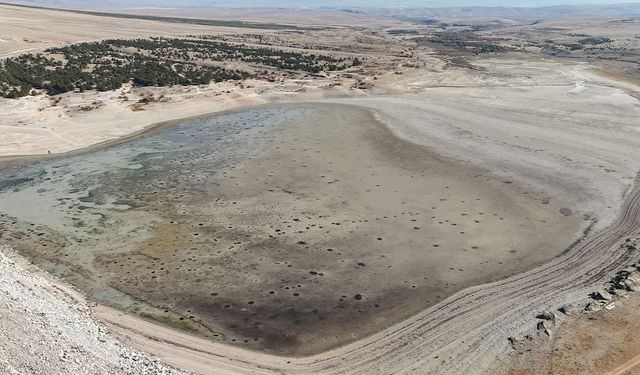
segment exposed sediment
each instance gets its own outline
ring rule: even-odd
[[[130,342],[158,354],[171,352],[170,362],[178,364],[184,368],[196,368],[198,363],[208,362],[209,368],[233,369],[236,373],[249,372],[305,374],[322,372],[328,374],[408,373],[453,374],[463,373],[480,374],[494,367],[495,359],[511,347],[510,337],[523,336],[536,329],[540,310],[554,311],[566,305],[586,300],[594,285],[604,284],[616,271],[629,265],[637,259],[637,251],[624,246],[628,238],[640,235],[640,187],[636,185],[627,195],[618,218],[611,226],[586,238],[570,251],[549,263],[525,273],[491,284],[469,288],[452,296],[442,303],[384,331],[346,346],[314,356],[302,358],[291,358],[260,355],[219,345],[211,344],[166,330],[153,333],[148,329],[135,330],[135,319],[124,322],[124,329],[116,327],[116,331],[134,332]],[[116,321],[108,312],[98,310],[98,315],[111,324]],[[168,345],[150,345],[159,339],[165,341]],[[193,356],[186,360],[175,353],[182,353]]]
[[[589,223],[580,214],[562,214],[565,203],[508,181],[502,181],[483,169],[439,156],[422,147],[396,138],[366,110],[344,105],[303,104],[257,108],[194,121],[144,138],[91,153],[52,160],[4,173],[5,186],[0,197],[0,207],[7,230],[2,238],[49,270],[86,291],[91,299],[221,342],[276,354],[309,355],[340,346],[375,333],[414,315],[464,288],[525,271],[560,254]]]

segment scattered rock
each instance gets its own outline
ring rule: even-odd
[[[602,308],[601,304],[594,302],[589,302],[585,307],[585,311],[594,312],[601,310]]]
[[[537,319],[540,319],[548,321],[555,321],[556,317],[554,313],[549,311],[543,311],[536,316]]]
[[[590,295],[592,299],[600,301],[607,301],[612,299],[612,295],[607,291],[603,289],[601,289],[594,292]]]
[[[0,306],[2,306],[2,321],[0,353],[0,374],[52,374],[67,375],[90,374],[112,374],[117,375],[140,374],[177,375],[182,373],[160,363],[146,355],[130,348],[108,334],[107,329],[93,318],[87,303],[78,295],[67,289],[59,287],[54,279],[15,255],[16,262],[5,254],[13,254],[10,249],[0,245]]]
[[[623,285],[627,291],[636,291],[640,290],[640,275],[636,274],[629,275],[623,283]]]
[[[569,315],[569,307],[565,305],[566,306],[563,306],[559,308],[558,307],[558,312],[559,312],[565,315]]]
[[[551,332],[551,327],[549,321],[540,321],[539,323],[538,321],[537,327],[536,327],[538,331],[546,335],[547,336],[551,336],[552,330]]]
[[[569,216],[573,215],[573,211],[569,208],[564,207],[566,208],[562,208],[558,211],[564,216]]]
[[[616,306],[615,302],[612,302],[608,304],[603,307],[607,310],[611,310],[616,307]]]

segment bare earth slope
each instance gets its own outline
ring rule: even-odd
[[[3,315],[0,321],[0,368],[4,374],[85,374],[142,374],[146,373],[159,374],[181,374],[176,371],[151,359],[146,355],[128,348],[112,337],[104,326],[94,320],[89,307],[76,292],[59,284],[46,274],[18,258],[11,259],[4,254],[11,251],[5,247],[0,247],[0,306]]]

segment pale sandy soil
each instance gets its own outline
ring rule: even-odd
[[[640,352],[640,339],[637,334],[640,329],[640,298],[634,293],[629,297],[615,303],[611,310],[606,309],[593,313],[583,313],[575,319],[569,319],[566,324],[561,326],[552,346],[553,353],[549,365],[549,373],[554,374],[605,374],[609,375],[620,374],[640,374],[640,366],[634,366],[634,360]]]
[[[419,70],[403,69],[404,75],[387,74],[374,83],[372,90],[349,89],[355,79],[340,87],[326,89],[327,80],[270,84],[251,82],[242,87],[227,84],[179,90],[149,89],[157,98],[161,92],[173,97],[166,102],[153,103],[136,113],[115,93],[64,96],[54,108],[44,96],[0,102],[1,126],[0,152],[1,156],[66,152],[122,137],[161,121],[249,105],[275,102],[318,101],[354,104],[372,109],[395,135],[436,153],[492,172],[492,179],[523,188],[531,198],[547,201],[570,218],[583,220],[583,228],[595,216],[598,230],[608,227],[623,207],[621,219],[600,235],[549,263],[521,275],[479,287],[471,287],[389,329],[336,350],[305,358],[273,357],[201,341],[100,307],[95,312],[127,341],[164,357],[167,362],[204,373],[215,367],[227,372],[346,373],[483,373],[492,367],[494,358],[508,349],[507,336],[524,334],[536,326],[535,314],[541,306],[553,309],[568,301],[579,301],[594,283],[628,259],[610,245],[637,228],[637,191],[627,195],[627,203],[621,205],[640,167],[636,149],[640,141],[637,85],[594,73],[590,66],[539,60],[485,59],[472,62],[486,70],[443,69],[443,65],[427,59],[432,65]],[[19,25],[0,36],[0,55],[85,39],[85,16],[62,15],[67,32],[54,36],[45,26],[38,26],[31,37],[20,38],[26,16],[17,11],[0,6],[0,11]],[[120,36],[153,35],[162,31],[148,31],[167,25],[119,20]],[[113,20],[92,19],[88,39],[99,38],[113,28]],[[175,33],[201,33],[202,27],[171,25]],[[88,112],[76,108],[86,105],[97,107]],[[138,97],[144,90],[137,89],[127,95]],[[628,354],[618,362],[632,358]]]
[[[272,10],[263,8],[252,8],[242,9],[228,8],[194,9],[153,7],[137,8],[133,7],[121,8],[109,8],[105,7],[98,10],[103,11],[147,15],[166,16],[167,12],[176,17],[195,18],[219,20],[242,20],[255,22],[296,24],[305,25],[314,25],[320,27],[333,26],[364,27],[369,28],[373,25],[383,27],[394,27],[403,28],[408,24],[393,19],[363,14],[345,12],[334,10],[302,9],[280,9],[275,15]]]
[[[0,58],[30,52],[36,52],[49,47],[63,45],[75,42],[93,41],[108,38],[137,38],[155,36],[182,36],[192,34],[198,35],[216,33],[238,33],[256,31],[238,28],[218,27],[126,19],[121,19],[77,14],[66,12],[25,8],[4,5],[0,5],[0,17],[3,21],[0,36]],[[55,19],[55,27],[52,27],[52,19]],[[262,33],[270,33],[263,30]]]
[[[0,127],[4,134],[0,142],[0,156],[30,155],[68,152],[138,132],[156,123],[247,106],[276,102],[313,100],[331,96],[352,96],[363,95],[357,90],[350,90],[341,86],[325,88],[332,81],[307,79],[277,83],[250,80],[243,83],[230,83],[212,84],[206,87],[146,88],[127,88],[113,92],[60,95],[58,104],[53,105],[52,100],[45,96],[27,97],[16,100],[0,99]],[[134,111],[131,106],[150,93],[159,101],[141,106],[139,111]],[[81,108],[87,106],[92,108],[87,111]]]
[[[375,109],[382,121],[388,124],[397,136],[428,147],[440,154],[467,161],[490,170],[502,179],[520,182],[534,191],[567,200],[572,210],[599,219],[596,229],[608,225],[615,216],[623,195],[632,183],[640,167],[640,161],[637,157],[637,146],[640,141],[640,105],[635,97],[640,87],[629,81],[620,82],[597,74],[587,65],[525,60],[479,60],[474,64],[487,70],[474,74],[439,74],[435,79],[425,74],[408,76],[403,83],[418,92],[409,95],[362,98],[343,101]]]
[[[522,41],[529,40],[536,40],[541,42],[545,38],[561,41],[567,41],[588,36],[608,37],[613,40],[613,46],[627,47],[629,50],[637,49],[639,42],[635,35],[640,26],[640,22],[637,18],[607,17],[602,18],[580,19],[547,20],[531,25],[517,25],[504,27],[499,30],[483,32],[485,35],[514,37],[517,40],[519,36]]]

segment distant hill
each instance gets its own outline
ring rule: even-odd
[[[601,5],[592,6],[583,4],[602,4],[613,5],[626,2],[622,0],[316,0],[312,1],[306,0],[235,0],[231,2],[224,0],[183,0],[178,2],[170,0],[10,0],[6,2],[38,6],[87,9],[137,8],[141,7],[158,8],[166,7],[174,8],[245,7],[261,7],[328,8],[341,9],[364,8],[426,8],[475,9],[485,7],[485,11],[494,11],[506,8],[529,7],[555,7],[561,4],[569,6],[576,6],[580,8],[571,11],[592,12]],[[631,0],[626,3],[640,3],[638,0]]]
[[[618,4],[614,4],[615,0],[484,0],[483,4],[492,5],[506,4],[510,6],[459,6],[437,7],[437,5],[473,2],[477,5],[478,1],[464,0],[317,0],[312,2],[287,0],[236,0],[232,3],[234,8],[249,7],[255,8],[264,7],[282,7],[328,9],[357,14],[366,14],[380,16],[390,16],[403,19],[474,18],[490,17],[524,21],[546,20],[573,17],[640,17],[640,2]],[[145,10],[157,12],[163,9],[198,9],[222,7],[229,8],[230,3],[226,1],[208,0],[184,0],[179,3],[167,0],[6,0],[1,2],[33,6],[84,10],[115,11],[127,13],[127,10],[144,15]],[[574,3],[597,1],[607,4],[591,5],[561,5],[530,7],[520,6],[534,2],[541,5],[561,2]]]
[[[575,17],[579,18],[596,17],[640,17],[640,2],[631,4],[591,5],[570,5],[539,7],[483,7],[479,6],[438,8],[398,8],[381,10],[369,9],[369,13],[377,14],[378,13],[398,17],[414,18],[418,17],[425,18],[472,18],[483,17],[504,18],[522,21],[549,20]]]

